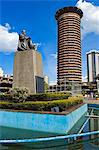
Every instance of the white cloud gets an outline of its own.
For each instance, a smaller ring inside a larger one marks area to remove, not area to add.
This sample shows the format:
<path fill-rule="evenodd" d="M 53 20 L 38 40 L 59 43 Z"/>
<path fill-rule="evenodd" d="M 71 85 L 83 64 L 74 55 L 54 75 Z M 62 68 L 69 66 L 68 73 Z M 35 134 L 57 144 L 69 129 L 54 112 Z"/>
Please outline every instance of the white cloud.
<path fill-rule="evenodd" d="M 35 46 L 36 50 L 38 50 L 38 46 L 39 47 L 43 44 L 39 43 L 34 43 L 33 41 L 33 43 Z"/>
<path fill-rule="evenodd" d="M 9 30 L 11 29 L 11 26 L 7 23 L 5 23 L 5 27 Z"/>
<path fill-rule="evenodd" d="M 54 53 L 49 55 L 51 56 L 55 59 L 57 59 L 57 53 Z"/>
<path fill-rule="evenodd" d="M 50 81 L 49 85 L 52 86 L 57 84 L 57 81 Z"/>
<path fill-rule="evenodd" d="M 81 33 L 82 31 L 82 38 L 83 38 L 89 33 L 95 32 L 93 33 L 98 34 L 99 34 L 99 6 L 96 6 L 92 3 L 81 0 L 79 0 L 76 5 L 76 6 L 82 10 L 83 12 L 83 17 L 81 23 L 82 21 L 81 25 L 82 27 L 81 31 L 82 29 Z"/>
<path fill-rule="evenodd" d="M 82 82 L 87 82 L 87 76 L 82 76 Z"/>
<path fill-rule="evenodd" d="M 0 66 L 0 77 L 4 76 L 3 75 L 3 70 Z"/>
<path fill-rule="evenodd" d="M 9 32 L 11 28 L 9 24 L 7 23 L 6 22 L 5 26 L 0 25 L 0 51 L 5 52 L 12 52 L 17 50 L 18 40 L 18 33 L 14 32 Z"/>

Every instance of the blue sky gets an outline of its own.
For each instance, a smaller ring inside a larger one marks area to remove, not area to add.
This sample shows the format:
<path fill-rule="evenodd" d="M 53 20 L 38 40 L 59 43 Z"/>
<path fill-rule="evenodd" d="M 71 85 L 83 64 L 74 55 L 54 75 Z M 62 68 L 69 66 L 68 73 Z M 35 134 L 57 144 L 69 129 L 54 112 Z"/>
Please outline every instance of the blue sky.
<path fill-rule="evenodd" d="M 20 0 L 22 1 L 16 0 L 18 1 L 1 0 L 0 3 L 1 3 L 1 7 L 0 24 L 2 28 L 6 26 L 8 34 L 6 35 L 8 36 L 14 33 L 20 33 L 23 28 L 27 31 L 27 35 L 30 36 L 35 43 L 39 43 L 38 51 L 42 54 L 44 70 L 44 74 L 48 75 L 49 77 L 50 82 L 55 82 L 57 73 L 56 68 L 57 61 L 56 57 L 57 47 L 57 23 L 55 19 L 55 14 L 58 9 L 64 7 L 69 6 L 73 6 L 77 5 L 78 6 L 84 10 L 84 14 L 85 16 L 82 22 L 82 26 L 84 26 L 84 30 L 82 32 L 82 73 L 83 77 L 86 76 L 86 52 L 87 52 L 93 49 L 98 50 L 99 50 L 99 21 L 98 17 L 99 11 L 99 1 L 97 0 L 86 0 L 85 3 L 81 0 L 77 4 L 78 0 Z M 8 49 L 6 44 L 2 42 L 0 42 L 0 66 L 6 75 L 7 74 L 12 74 L 13 72 L 14 53 L 13 46 L 11 48 L 11 43 Z M 6 36 L 4 35 L 3 39 L 8 40 Z M 93 12 L 97 11 L 96 12 L 93 16 Z"/>

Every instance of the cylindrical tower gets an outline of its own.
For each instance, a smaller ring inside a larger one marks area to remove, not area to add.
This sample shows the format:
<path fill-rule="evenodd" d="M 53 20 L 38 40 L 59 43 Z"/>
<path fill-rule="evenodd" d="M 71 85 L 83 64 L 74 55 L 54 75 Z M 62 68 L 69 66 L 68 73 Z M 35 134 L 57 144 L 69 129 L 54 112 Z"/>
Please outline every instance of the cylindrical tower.
<path fill-rule="evenodd" d="M 58 81 L 63 80 L 61 79 L 66 79 L 70 81 L 76 81 L 80 82 L 82 79 L 82 73 L 81 56 L 81 38 L 80 25 L 81 19 L 83 15 L 83 12 L 79 9 L 76 7 L 65 7 L 57 11 L 55 17 L 57 21 L 58 27 L 58 54 L 57 71 L 57 77 Z"/>

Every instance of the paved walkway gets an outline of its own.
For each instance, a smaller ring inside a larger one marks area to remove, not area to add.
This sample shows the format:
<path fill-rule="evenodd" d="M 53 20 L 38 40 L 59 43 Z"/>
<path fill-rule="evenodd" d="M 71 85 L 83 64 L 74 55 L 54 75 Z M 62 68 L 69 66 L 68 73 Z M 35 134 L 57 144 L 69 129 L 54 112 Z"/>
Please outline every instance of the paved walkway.
<path fill-rule="evenodd" d="M 91 104 L 99 104 L 99 100 L 84 100 L 84 103 Z"/>

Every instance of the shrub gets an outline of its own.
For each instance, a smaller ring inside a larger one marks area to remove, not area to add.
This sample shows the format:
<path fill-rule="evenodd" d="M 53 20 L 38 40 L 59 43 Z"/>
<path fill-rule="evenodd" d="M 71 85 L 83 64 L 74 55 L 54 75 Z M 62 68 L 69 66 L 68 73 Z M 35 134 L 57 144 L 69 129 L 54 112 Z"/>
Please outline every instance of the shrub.
<path fill-rule="evenodd" d="M 0 102 L 0 107 L 4 109 L 10 109 L 25 110 L 40 111 L 51 111 L 51 108 L 54 107 L 59 107 L 60 112 L 61 111 L 65 111 L 66 109 L 81 103 L 83 103 L 83 100 L 77 97 L 71 97 L 71 98 L 63 100 L 59 100 L 55 101 L 57 100 L 51 101 L 41 101 L 27 102 L 21 103 L 23 102 L 18 103 L 4 102 Z"/>
<path fill-rule="evenodd" d="M 24 88 L 13 88 L 15 89 L 11 89 L 9 94 L 0 94 L 0 100 L 10 101 L 17 102 L 24 101 L 22 102 L 27 101 L 50 101 L 55 100 L 66 99 L 71 96 L 71 93 L 67 92 L 69 93 L 47 93 L 33 94 L 29 95 L 29 93 L 28 89 Z"/>
<path fill-rule="evenodd" d="M 5 101 L 0 101 L 0 108 L 3 109 L 1 108 L 6 109 L 12 109 L 12 103 Z"/>
<path fill-rule="evenodd" d="M 67 94 L 61 93 L 43 93 L 41 94 L 34 94 L 30 95 L 27 99 L 29 101 L 49 101 L 62 99 L 66 99 L 71 96 L 71 93 L 65 93 Z"/>
<path fill-rule="evenodd" d="M 26 88 L 12 88 L 10 91 L 11 96 L 13 101 L 16 102 L 25 102 L 25 101 L 27 98 L 29 94 L 29 90 Z"/>
<path fill-rule="evenodd" d="M 2 93 L 1 95 L 0 93 L 0 100 L 8 101 L 12 100 L 12 98 L 11 94 Z"/>

